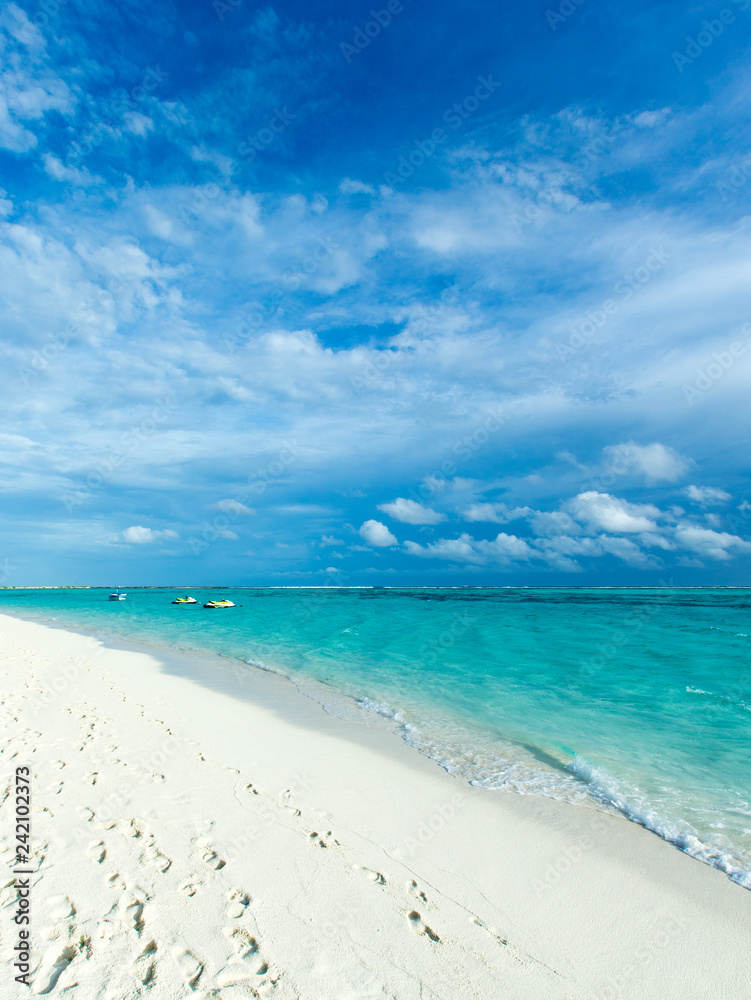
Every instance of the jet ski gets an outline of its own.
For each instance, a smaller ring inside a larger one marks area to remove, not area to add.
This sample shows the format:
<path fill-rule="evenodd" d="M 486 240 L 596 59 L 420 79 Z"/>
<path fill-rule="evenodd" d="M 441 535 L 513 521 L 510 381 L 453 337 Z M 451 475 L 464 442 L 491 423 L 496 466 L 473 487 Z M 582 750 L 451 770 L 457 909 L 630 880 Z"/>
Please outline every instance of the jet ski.
<path fill-rule="evenodd" d="M 225 599 L 226 600 L 211 601 L 203 605 L 204 608 L 216 609 L 221 608 L 226 608 L 235 607 L 234 603 L 230 601 Z"/>
<path fill-rule="evenodd" d="M 184 604 L 196 604 L 198 603 L 196 599 L 190 596 L 186 596 L 181 598 L 177 598 L 175 601 L 171 602 L 173 605 Z"/>

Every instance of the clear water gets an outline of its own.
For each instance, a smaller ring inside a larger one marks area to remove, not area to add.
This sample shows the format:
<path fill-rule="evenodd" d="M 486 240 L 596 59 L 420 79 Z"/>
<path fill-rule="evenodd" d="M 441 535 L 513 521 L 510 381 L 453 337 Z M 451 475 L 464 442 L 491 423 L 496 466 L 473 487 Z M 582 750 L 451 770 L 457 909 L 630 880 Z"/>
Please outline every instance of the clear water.
<path fill-rule="evenodd" d="M 334 711 L 357 710 L 387 721 L 411 744 L 474 784 L 552 796 L 621 812 L 751 889 L 751 591 L 723 589 L 681 590 L 461 589 L 443 590 L 399 589 L 293 589 L 193 591 L 199 606 L 172 606 L 176 590 L 130 590 L 126 602 L 108 602 L 108 590 L 0 591 L 0 610 L 92 631 L 230 655 L 247 670 L 259 665 L 291 677 Z M 218 596 L 229 596 L 239 607 L 224 611 L 205 611 L 200 604 Z"/>

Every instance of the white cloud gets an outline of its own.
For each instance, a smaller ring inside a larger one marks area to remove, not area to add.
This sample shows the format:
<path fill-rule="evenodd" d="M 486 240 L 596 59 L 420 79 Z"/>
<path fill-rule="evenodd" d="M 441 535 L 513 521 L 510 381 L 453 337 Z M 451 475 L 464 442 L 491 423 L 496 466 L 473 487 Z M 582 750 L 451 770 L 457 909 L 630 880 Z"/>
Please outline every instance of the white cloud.
<path fill-rule="evenodd" d="M 485 554 L 490 560 L 505 562 L 510 560 L 527 561 L 537 555 L 525 540 L 514 535 L 510 535 L 502 532 L 495 539 L 487 541 L 485 540 L 477 542 L 477 547 L 480 552 Z"/>
<path fill-rule="evenodd" d="M 320 544 L 323 546 L 336 546 L 345 545 L 345 542 L 333 536 L 322 535 Z"/>
<path fill-rule="evenodd" d="M 508 564 L 513 561 L 525 562 L 538 555 L 525 540 L 513 535 L 501 533 L 493 540 L 477 540 L 464 532 L 458 539 L 441 539 L 424 547 L 412 541 L 405 542 L 405 548 L 408 553 L 422 558 L 437 558 L 455 562 L 482 565 L 497 563 Z"/>
<path fill-rule="evenodd" d="M 375 195 L 375 188 L 358 180 L 346 177 L 340 182 L 339 191 L 344 194 L 348 194 L 363 193 L 371 195 Z"/>
<path fill-rule="evenodd" d="M 45 153 L 43 157 L 44 167 L 49 176 L 62 182 L 84 187 L 102 183 L 103 179 L 97 175 L 93 175 L 84 167 L 83 169 L 66 166 L 60 159 L 49 153 Z"/>
<path fill-rule="evenodd" d="M 179 538 L 178 533 L 171 529 L 159 530 L 155 530 L 141 526 L 131 526 L 124 530 L 121 535 L 121 539 L 128 544 L 149 544 L 156 541 L 163 540 L 173 540 Z"/>
<path fill-rule="evenodd" d="M 227 498 L 210 505 L 210 509 L 214 509 L 236 515 L 253 515 L 256 513 L 255 509 L 246 506 L 235 499 Z"/>
<path fill-rule="evenodd" d="M 468 522 L 504 523 L 525 517 L 534 512 L 528 507 L 519 507 L 511 509 L 504 503 L 482 503 L 478 502 L 471 505 L 463 511 L 462 516 Z"/>
<path fill-rule="evenodd" d="M 652 532 L 656 530 L 655 518 L 660 516 L 660 510 L 652 505 L 633 504 L 610 495 L 588 490 L 563 505 L 576 519 L 587 524 L 591 528 L 600 529 L 607 532 L 626 533 Z"/>
<path fill-rule="evenodd" d="M 35 131 L 25 125 L 30 122 L 41 122 L 48 111 L 54 110 L 65 116 L 72 112 L 75 102 L 66 84 L 46 67 L 44 38 L 22 9 L 17 4 L 7 4 L 0 12 L 0 147 L 19 153 L 27 152 L 37 146 L 39 140 Z"/>
<path fill-rule="evenodd" d="M 730 494 L 718 488 L 690 485 L 683 491 L 691 500 L 703 506 L 725 503 L 732 499 Z"/>
<path fill-rule="evenodd" d="M 364 522 L 359 531 L 362 538 L 366 541 L 368 545 L 375 547 L 385 547 L 397 545 L 398 541 L 385 525 L 375 520 L 371 519 Z"/>
<path fill-rule="evenodd" d="M 475 540 L 465 533 L 456 539 L 441 539 L 426 546 L 422 546 L 409 540 L 404 543 L 405 550 L 410 554 L 422 558 L 432 558 L 443 559 L 456 562 L 481 564 L 485 562 L 485 558 L 474 547 Z"/>
<path fill-rule="evenodd" d="M 619 474 L 630 472 L 643 475 L 647 480 L 653 482 L 662 481 L 675 482 L 683 476 L 689 467 L 690 462 L 673 449 L 656 442 L 642 447 L 631 440 L 630 442 L 606 447 L 603 451 L 608 469 Z"/>
<path fill-rule="evenodd" d="M 601 535 L 597 540 L 605 552 L 613 555 L 630 565 L 640 568 L 658 568 L 660 563 L 643 551 L 631 539 Z"/>
<path fill-rule="evenodd" d="M 433 525 L 446 520 L 446 515 L 424 506 L 415 501 L 399 497 L 395 501 L 378 505 L 378 509 L 385 513 L 392 518 L 403 523 L 415 525 Z"/>
<path fill-rule="evenodd" d="M 682 546 L 705 557 L 725 562 L 731 558 L 730 550 L 736 550 L 746 552 L 751 552 L 751 544 L 737 536 L 692 525 L 679 525 L 675 532 L 678 541 Z"/>

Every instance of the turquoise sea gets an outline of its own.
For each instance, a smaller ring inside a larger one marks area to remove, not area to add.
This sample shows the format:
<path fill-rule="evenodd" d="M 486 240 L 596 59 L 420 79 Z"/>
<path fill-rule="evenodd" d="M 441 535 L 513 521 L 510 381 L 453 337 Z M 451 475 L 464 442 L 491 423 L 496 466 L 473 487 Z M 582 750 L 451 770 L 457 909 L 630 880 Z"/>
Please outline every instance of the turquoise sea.
<path fill-rule="evenodd" d="M 125 602 L 108 602 L 108 590 L 0 590 L 0 611 L 96 633 L 222 654 L 244 671 L 260 667 L 286 675 L 336 713 L 364 712 L 395 729 L 407 742 L 474 784 L 566 799 L 625 814 L 688 853 L 726 872 L 734 881 L 751 889 L 751 591 L 726 589 L 619 590 L 613 589 L 285 589 L 193 590 L 198 606 L 172 606 L 177 590 L 131 589 Z M 228 596 L 239 607 L 218 611 L 203 610 L 203 601 Z"/>

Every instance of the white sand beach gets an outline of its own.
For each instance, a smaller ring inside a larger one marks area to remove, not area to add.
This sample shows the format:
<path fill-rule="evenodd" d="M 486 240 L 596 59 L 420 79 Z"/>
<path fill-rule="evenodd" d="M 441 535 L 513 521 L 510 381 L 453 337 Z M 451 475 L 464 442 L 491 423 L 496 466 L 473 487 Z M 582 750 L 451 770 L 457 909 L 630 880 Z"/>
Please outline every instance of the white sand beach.
<path fill-rule="evenodd" d="M 54 997 L 123 1000 L 138 997 L 303 1000 L 543 1000 L 698 1000 L 748 1000 L 751 990 L 747 952 L 751 931 L 751 893 L 631 822 L 563 802 L 469 787 L 382 729 L 332 717 L 284 679 L 252 670 L 245 685 L 200 656 L 182 658 L 183 677 L 153 654 L 106 647 L 94 638 L 0 615 L 3 790 L 0 832 L 5 872 L 2 896 L 3 997 L 28 996 L 27 987 L 14 981 L 15 910 L 12 776 L 18 766 L 29 766 L 32 779 L 31 992 Z"/>

